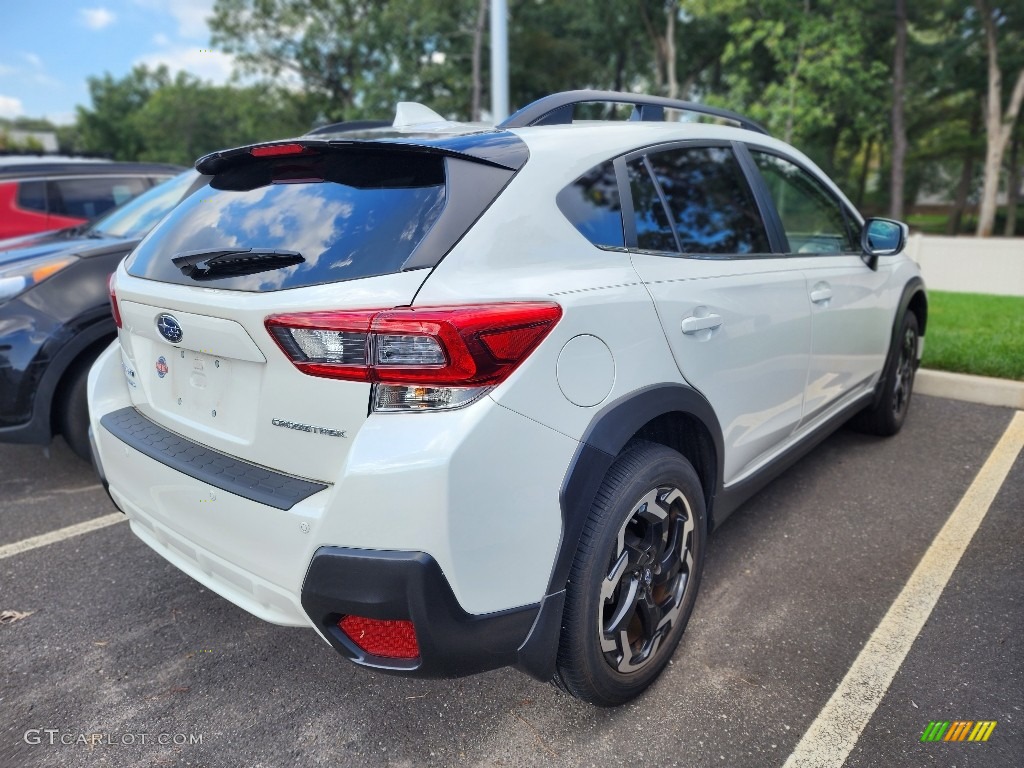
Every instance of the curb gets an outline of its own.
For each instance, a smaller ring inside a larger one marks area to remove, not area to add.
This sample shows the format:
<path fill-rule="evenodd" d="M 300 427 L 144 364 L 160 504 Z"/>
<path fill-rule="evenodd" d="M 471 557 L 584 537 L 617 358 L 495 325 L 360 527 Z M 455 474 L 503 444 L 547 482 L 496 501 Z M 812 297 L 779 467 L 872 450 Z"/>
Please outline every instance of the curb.
<path fill-rule="evenodd" d="M 919 394 L 954 399 L 969 402 L 1024 410 L 1024 381 L 993 378 L 926 369 L 919 369 L 914 380 L 914 391 Z"/>

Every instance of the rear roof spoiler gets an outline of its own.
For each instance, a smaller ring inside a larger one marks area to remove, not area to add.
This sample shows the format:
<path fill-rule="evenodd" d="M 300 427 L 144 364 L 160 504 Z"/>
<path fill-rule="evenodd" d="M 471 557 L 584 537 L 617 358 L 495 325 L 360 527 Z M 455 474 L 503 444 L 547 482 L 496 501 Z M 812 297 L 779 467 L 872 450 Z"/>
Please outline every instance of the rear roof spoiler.
<path fill-rule="evenodd" d="M 516 171 L 524 165 L 530 154 L 522 139 L 509 132 L 491 130 L 480 132 L 435 138 L 407 138 L 385 137 L 373 139 L 323 139 L 308 135 L 303 137 L 243 146 L 211 153 L 197 160 L 195 167 L 201 174 L 216 175 L 231 167 L 260 161 L 261 157 L 277 157 L 285 155 L 338 154 L 361 150 L 424 153 L 455 157 Z"/>

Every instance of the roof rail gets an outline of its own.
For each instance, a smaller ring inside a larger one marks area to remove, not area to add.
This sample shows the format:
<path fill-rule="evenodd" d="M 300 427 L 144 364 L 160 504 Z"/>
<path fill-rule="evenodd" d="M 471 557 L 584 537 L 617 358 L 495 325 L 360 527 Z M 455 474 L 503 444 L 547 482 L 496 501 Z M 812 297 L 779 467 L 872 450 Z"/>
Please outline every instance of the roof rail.
<path fill-rule="evenodd" d="M 375 120 L 357 120 L 351 121 L 338 122 L 315 127 L 303 135 L 307 136 L 312 136 L 340 132 L 350 132 L 391 127 L 392 123 L 387 121 Z"/>
<path fill-rule="evenodd" d="M 537 100 L 517 111 L 497 127 L 502 129 L 544 125 L 572 124 L 576 104 L 591 103 L 612 103 L 631 104 L 634 108 L 630 120 L 659 121 L 664 119 L 664 109 L 671 109 L 696 113 L 719 118 L 733 122 L 748 130 L 767 135 L 768 131 L 758 123 L 742 115 L 731 111 L 697 103 L 641 94 L 596 90 L 576 90 L 553 94 Z"/>

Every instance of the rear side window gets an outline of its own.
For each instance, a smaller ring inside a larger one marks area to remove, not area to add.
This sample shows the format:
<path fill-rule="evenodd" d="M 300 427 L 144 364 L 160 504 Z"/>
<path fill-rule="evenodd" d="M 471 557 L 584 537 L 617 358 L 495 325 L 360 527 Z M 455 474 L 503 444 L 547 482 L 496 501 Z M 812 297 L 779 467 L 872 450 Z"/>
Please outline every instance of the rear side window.
<path fill-rule="evenodd" d="M 133 198 L 148 187 L 147 181 L 143 178 L 109 176 L 111 177 L 88 177 L 61 179 L 50 181 L 50 213 L 75 218 L 92 219 Z"/>
<path fill-rule="evenodd" d="M 18 188 L 17 203 L 18 207 L 24 210 L 46 213 L 47 209 L 46 188 L 46 181 L 25 181 L 20 183 Z"/>
<path fill-rule="evenodd" d="M 745 254 L 770 252 L 766 230 L 753 196 L 731 149 L 719 146 L 675 149 L 650 154 L 648 158 L 655 177 L 663 193 L 678 238 L 680 251 L 689 254 Z"/>
<path fill-rule="evenodd" d="M 445 159 L 441 155 L 406 152 L 353 153 L 244 163 L 214 176 L 208 187 L 198 190 L 176 207 L 137 248 L 126 264 L 129 274 L 162 281 L 195 284 L 172 260 L 182 255 L 230 249 L 266 249 L 300 254 L 302 261 L 281 267 L 270 266 L 263 271 L 219 277 L 203 284 L 211 287 L 253 291 L 269 291 L 328 283 L 398 272 L 441 217 L 447 201 Z"/>
<path fill-rule="evenodd" d="M 643 157 L 628 162 L 627 168 L 634 211 L 637 240 L 637 247 L 641 250 L 664 252 L 676 252 L 678 248 L 674 233 L 658 190 L 649 174 Z"/>
<path fill-rule="evenodd" d="M 613 164 L 609 161 L 594 168 L 561 191 L 557 197 L 557 204 L 564 216 L 593 244 L 600 247 L 623 248 L 624 244 L 620 199 L 616 175 Z"/>

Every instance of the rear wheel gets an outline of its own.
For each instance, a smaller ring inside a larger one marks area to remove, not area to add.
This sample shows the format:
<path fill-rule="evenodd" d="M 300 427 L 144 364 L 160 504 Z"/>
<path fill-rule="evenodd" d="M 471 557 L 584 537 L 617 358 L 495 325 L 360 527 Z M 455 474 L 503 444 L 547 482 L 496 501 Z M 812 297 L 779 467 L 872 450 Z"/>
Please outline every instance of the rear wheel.
<path fill-rule="evenodd" d="M 575 696 L 600 706 L 620 705 L 643 692 L 667 664 L 680 640 L 695 601 L 703 565 L 706 534 L 704 496 L 695 470 L 683 456 L 665 446 L 640 442 L 618 458 L 604 479 L 582 535 L 570 575 L 555 684 Z"/>
<path fill-rule="evenodd" d="M 895 435 L 901 428 L 908 412 L 917 365 L 917 353 L 919 341 L 919 328 L 916 315 L 908 310 L 902 319 L 899 333 L 879 385 L 882 389 L 882 396 L 876 405 L 863 411 L 853 418 L 851 425 L 859 431 L 882 436 Z"/>

